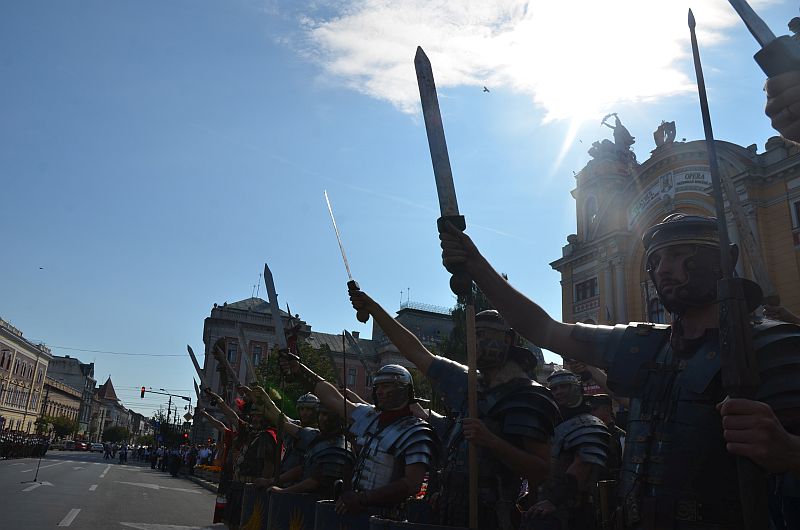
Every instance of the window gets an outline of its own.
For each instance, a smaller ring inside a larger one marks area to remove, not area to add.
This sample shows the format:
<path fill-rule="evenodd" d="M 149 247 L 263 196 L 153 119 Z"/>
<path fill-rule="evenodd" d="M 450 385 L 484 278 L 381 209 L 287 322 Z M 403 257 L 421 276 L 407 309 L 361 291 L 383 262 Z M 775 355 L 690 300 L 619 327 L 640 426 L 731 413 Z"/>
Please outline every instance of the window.
<path fill-rule="evenodd" d="M 262 347 L 260 346 L 254 346 L 253 349 L 253 363 L 255 367 L 259 366 L 261 362 L 262 352 Z"/>
<path fill-rule="evenodd" d="M 352 367 L 348 369 L 347 382 L 347 386 L 351 388 L 356 385 L 357 369 Z"/>
<path fill-rule="evenodd" d="M 227 357 L 229 362 L 233 364 L 236 360 L 238 348 L 237 350 L 237 343 L 233 342 L 229 342 L 227 346 Z"/>
<path fill-rule="evenodd" d="M 598 294 L 597 278 L 594 278 L 575 284 L 575 302 L 578 302 L 597 296 Z"/>

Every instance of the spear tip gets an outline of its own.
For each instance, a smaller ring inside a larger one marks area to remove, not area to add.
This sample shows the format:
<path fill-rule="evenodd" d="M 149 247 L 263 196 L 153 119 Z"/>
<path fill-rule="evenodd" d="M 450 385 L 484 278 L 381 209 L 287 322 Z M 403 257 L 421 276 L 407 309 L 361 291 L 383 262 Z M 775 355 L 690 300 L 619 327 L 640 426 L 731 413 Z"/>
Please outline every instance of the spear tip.
<path fill-rule="evenodd" d="M 696 25 L 695 19 L 692 11 L 689 7 L 688 14 L 688 24 L 690 28 L 690 29 L 694 29 Z"/>
<path fill-rule="evenodd" d="M 421 46 L 418 46 L 416 51 L 415 58 L 415 62 L 423 62 L 421 61 L 429 62 L 429 58 L 428 60 L 426 53 L 424 51 Z"/>

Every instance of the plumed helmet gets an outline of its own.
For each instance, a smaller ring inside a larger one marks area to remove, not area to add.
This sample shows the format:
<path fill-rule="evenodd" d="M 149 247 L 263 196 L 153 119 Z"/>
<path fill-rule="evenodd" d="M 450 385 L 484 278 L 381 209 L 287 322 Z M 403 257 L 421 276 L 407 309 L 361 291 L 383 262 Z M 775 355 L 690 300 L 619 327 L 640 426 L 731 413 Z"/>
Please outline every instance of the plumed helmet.
<path fill-rule="evenodd" d="M 296 404 L 297 407 L 306 407 L 315 409 L 319 409 L 320 405 L 320 401 L 318 397 L 311 393 L 307 393 L 302 395 L 297 399 Z"/>
<path fill-rule="evenodd" d="M 407 387 L 408 403 L 416 401 L 414 393 L 413 380 L 411 374 L 405 367 L 395 364 L 389 364 L 383 366 L 375 372 L 373 379 L 373 387 L 372 391 L 373 403 L 378 403 L 376 386 L 380 383 L 394 383 Z"/>

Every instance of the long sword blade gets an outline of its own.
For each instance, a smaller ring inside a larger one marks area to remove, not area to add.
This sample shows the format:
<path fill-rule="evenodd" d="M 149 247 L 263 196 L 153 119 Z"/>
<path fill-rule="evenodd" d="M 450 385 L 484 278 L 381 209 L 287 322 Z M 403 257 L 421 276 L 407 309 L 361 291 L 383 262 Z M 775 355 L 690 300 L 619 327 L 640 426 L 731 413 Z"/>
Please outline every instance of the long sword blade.
<path fill-rule="evenodd" d="M 267 264 L 265 262 L 264 269 L 264 278 L 271 310 L 272 319 L 279 347 L 282 351 L 286 351 L 288 348 L 284 327 L 280 312 L 277 295 L 272 274 Z"/>
<path fill-rule="evenodd" d="M 256 371 L 250 358 L 250 354 L 248 346 L 248 342 L 246 339 L 242 325 L 240 322 L 237 326 L 238 339 L 247 370 L 245 376 L 245 381 L 256 381 L 257 379 Z"/>
<path fill-rule="evenodd" d="M 439 200 L 441 216 L 458 216 L 459 212 L 445 137 L 432 69 L 430 61 L 422 48 L 418 46 L 414 61 L 426 129 Z"/>
<path fill-rule="evenodd" d="M 333 213 L 331 204 L 326 190 L 324 190 L 324 195 L 330 216 L 335 232 L 337 240 L 349 280 L 353 279 L 349 265 L 343 245 L 338 227 Z"/>
<path fill-rule="evenodd" d="M 747 28 L 762 48 L 777 38 L 775 35 L 763 20 L 759 17 L 748 3 L 744 0 L 729 0 L 729 2 L 736 12 L 737 12 Z"/>
<path fill-rule="evenodd" d="M 205 389 L 209 386 L 206 381 L 206 378 L 204 372 L 200 367 L 196 357 L 191 347 L 187 344 L 187 349 L 190 356 L 195 369 L 200 379 L 201 384 Z"/>

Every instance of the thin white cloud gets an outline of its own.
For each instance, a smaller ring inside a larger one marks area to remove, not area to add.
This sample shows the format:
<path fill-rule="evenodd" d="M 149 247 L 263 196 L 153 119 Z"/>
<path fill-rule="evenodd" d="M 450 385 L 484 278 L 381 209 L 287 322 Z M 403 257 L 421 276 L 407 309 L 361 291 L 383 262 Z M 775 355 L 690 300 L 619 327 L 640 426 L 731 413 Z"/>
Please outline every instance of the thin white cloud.
<path fill-rule="evenodd" d="M 303 53 L 319 62 L 327 76 L 361 93 L 390 102 L 406 113 L 418 111 L 418 95 L 412 59 L 417 45 L 421 45 L 431 59 L 438 88 L 465 86 L 504 88 L 528 95 L 545 110 L 545 120 L 594 118 L 620 102 L 651 100 L 692 90 L 693 82 L 679 63 L 689 55 L 687 19 L 688 1 L 622 0 L 522 1 L 516 0 L 355 0 L 331 2 L 326 8 L 304 16 L 301 21 L 306 38 Z M 726 29 L 741 23 L 726 0 L 695 0 L 692 7 L 698 23 L 698 37 L 705 48 L 724 42 Z M 769 1 L 761 0 L 756 7 Z"/>

